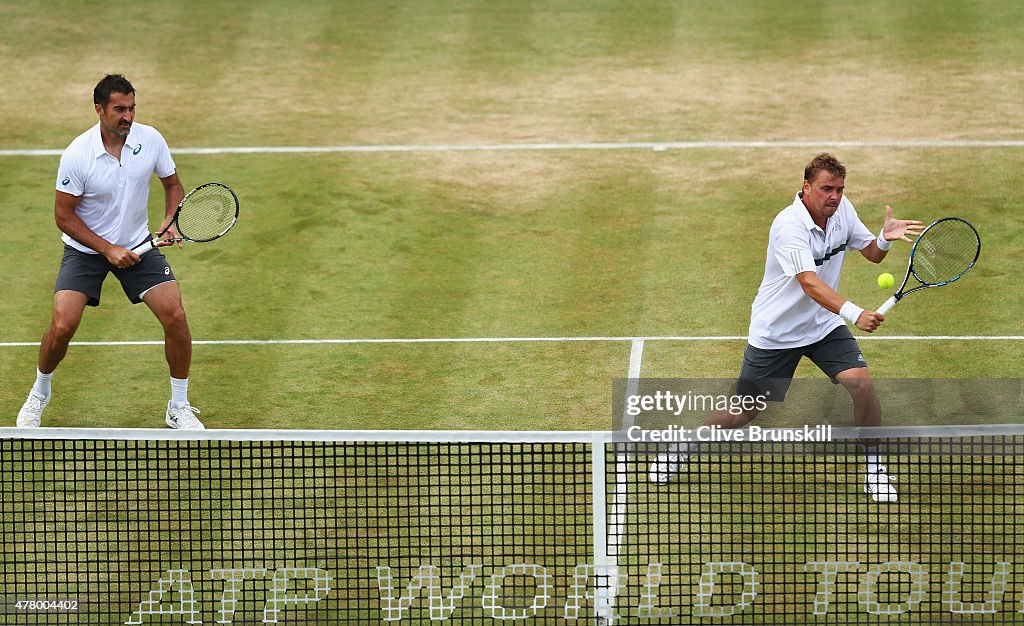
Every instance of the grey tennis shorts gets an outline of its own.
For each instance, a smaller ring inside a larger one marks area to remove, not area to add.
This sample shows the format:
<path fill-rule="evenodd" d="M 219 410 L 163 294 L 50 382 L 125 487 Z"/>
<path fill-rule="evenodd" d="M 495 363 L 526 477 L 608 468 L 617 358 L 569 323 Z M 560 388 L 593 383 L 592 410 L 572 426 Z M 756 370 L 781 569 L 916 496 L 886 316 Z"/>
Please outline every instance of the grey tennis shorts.
<path fill-rule="evenodd" d="M 163 254 L 155 249 L 143 255 L 139 263 L 129 268 L 118 268 L 110 264 L 102 255 L 85 253 L 65 244 L 64 254 L 53 291 L 70 290 L 87 294 L 89 306 L 99 306 L 103 283 L 108 273 L 112 272 L 120 282 L 127 297 L 134 304 L 142 303 L 142 295 L 151 288 L 165 282 L 176 280 Z"/>
<path fill-rule="evenodd" d="M 836 376 L 845 370 L 868 366 L 855 339 L 847 326 L 843 325 L 835 329 L 818 342 L 797 348 L 772 350 L 758 348 L 748 344 L 745 350 L 737 390 L 742 395 L 766 395 L 769 401 L 783 401 L 801 357 L 808 357 L 837 384 Z"/>

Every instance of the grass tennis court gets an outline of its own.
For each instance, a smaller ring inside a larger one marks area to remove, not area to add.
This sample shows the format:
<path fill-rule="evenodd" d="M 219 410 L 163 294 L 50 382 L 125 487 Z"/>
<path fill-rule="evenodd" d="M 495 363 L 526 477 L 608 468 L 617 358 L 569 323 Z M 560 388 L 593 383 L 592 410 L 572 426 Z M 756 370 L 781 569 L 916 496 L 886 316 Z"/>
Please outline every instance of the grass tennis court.
<path fill-rule="evenodd" d="M 797 190 L 803 165 L 818 151 L 833 150 L 848 166 L 847 193 L 870 229 L 880 228 L 885 203 L 907 218 L 965 217 L 982 232 L 981 261 L 958 285 L 910 297 L 862 347 L 876 378 L 979 379 L 1024 377 L 1021 174 L 1024 169 L 1024 5 L 1012 1 L 806 2 L 616 1 L 369 1 L 143 2 L 117 8 L 78 0 L 0 4 L 0 54 L 0 260 L 5 288 L 0 304 L 0 425 L 12 425 L 32 381 L 37 342 L 48 322 L 61 242 L 52 217 L 57 153 L 95 121 L 89 92 L 103 73 L 123 72 L 138 89 L 138 121 L 156 126 L 168 140 L 186 189 L 214 179 L 231 185 L 241 197 L 241 222 L 224 241 L 167 252 L 181 286 L 195 341 L 190 396 L 208 427 L 280 429 L 607 430 L 613 380 L 626 377 L 640 337 L 644 340 L 639 373 L 650 378 L 730 378 L 738 371 L 752 301 L 762 274 L 768 226 Z M 160 428 L 168 387 L 159 326 L 146 309 L 129 305 L 111 278 L 99 309 L 90 311 L 57 375 L 44 426 Z M 909 244 L 902 243 L 877 267 L 852 254 L 845 266 L 840 292 L 864 307 L 877 307 L 891 294 L 874 285 L 878 272 L 903 276 Z M 631 495 L 630 506 L 651 506 L 637 523 L 666 542 L 690 537 L 673 509 L 691 487 L 675 485 L 664 495 Z M 692 568 L 667 573 L 683 604 L 692 600 L 699 565 L 685 544 L 664 545 L 667 557 Z M 946 568 L 944 544 L 932 543 L 905 558 L 928 557 L 934 583 Z M 978 572 L 1021 552 L 1019 532 L 1005 554 L 981 554 Z M 1020 468 L 991 480 L 1012 496 L 1020 493 Z M 726 475 L 720 488 L 745 505 L 748 492 Z M 793 549 L 812 551 L 797 526 L 782 536 Z M 885 546 L 886 532 L 865 532 L 848 541 Z M 875 509 L 858 501 L 847 508 L 852 520 L 867 519 Z M 747 546 L 745 535 L 718 547 L 735 556 Z M 918 510 L 909 502 L 896 523 L 902 533 Z M 976 513 L 994 519 L 990 493 L 982 494 Z M 163 195 L 155 182 L 150 205 L 155 226 Z M 856 545 L 848 553 L 878 563 L 887 559 Z M 1008 595 L 1020 599 L 1022 580 L 1016 571 Z M 542 540 L 510 543 L 543 554 Z M 815 487 L 802 482 L 778 487 L 809 494 Z M 445 590 L 461 565 L 445 564 Z M 1016 516 L 1021 507 L 1007 496 L 1003 513 Z M 983 537 L 997 524 L 986 521 L 971 529 Z M 417 564 L 402 562 L 403 585 Z M 774 490 L 780 475 L 768 471 L 763 478 Z M 312 527 L 325 507 L 309 507 Z M 112 503 L 118 490 L 96 487 Z M 565 544 L 588 549 L 589 536 Z M 959 543 L 955 555 L 978 556 Z M 798 376 L 821 377 L 807 365 Z"/>
<path fill-rule="evenodd" d="M 970 3 L 936 12 L 924 4 L 862 6 L 846 29 L 834 28 L 826 15 L 797 19 L 802 7 L 769 3 L 721 12 L 704 3 L 553 5 L 313 3 L 302 13 L 271 3 L 176 4 L 153 40 L 118 64 L 89 51 L 92 13 L 85 5 L 53 5 L 74 12 L 78 26 L 59 25 L 45 50 L 17 44 L 44 31 L 41 16 L 8 6 L 4 16 L 14 23 L 5 83 L 17 86 L 31 76 L 36 89 L 15 91 L 4 105 L 5 149 L 60 148 L 92 122 L 88 89 L 102 71 L 121 70 L 138 84 L 140 121 L 154 123 L 177 147 L 458 144 L 715 140 L 865 141 L 1019 138 L 1019 43 L 1009 34 L 1021 11 L 1011 3 Z M 241 193 L 244 220 L 228 240 L 172 255 L 196 339 L 260 339 L 743 335 L 760 272 L 766 227 L 797 186 L 800 168 L 814 148 L 584 151 L 571 148 L 550 151 L 177 156 L 185 184 L 224 179 Z M 609 378 L 625 375 L 629 344 L 479 344 L 466 345 L 197 347 L 193 371 L 195 402 L 214 423 L 311 427 L 489 427 L 492 420 L 568 428 L 603 427 Z M 963 285 L 903 306 L 879 335 L 1007 335 L 1020 333 L 1016 244 L 1022 225 L 1010 191 L 1024 159 L 1021 148 L 838 148 L 851 170 L 848 193 L 873 228 L 885 203 L 924 221 L 954 213 L 976 221 L 984 236 L 983 261 Z M 5 156 L 2 171 L 5 222 L 0 250 L 11 290 L 0 309 L 0 342 L 36 341 L 45 327 L 59 247 L 51 219 L 55 157 Z M 56 423 L 139 426 L 153 422 L 136 400 L 164 394 L 160 350 L 148 347 L 75 348 L 59 374 L 48 418 Z M 964 376 L 1019 375 L 1020 342 L 914 344 L 866 343 L 867 356 L 881 375 Z M 647 349 L 643 374 L 729 376 L 737 368 L 741 341 L 658 344 Z M 148 311 L 126 307 L 115 285 L 108 285 L 103 308 L 88 313 L 79 341 L 160 340 Z M 13 414 L 31 380 L 33 348 L 3 348 L 1 407 Z M 886 296 L 872 285 L 877 270 L 900 274 L 907 247 L 899 247 L 881 269 L 851 259 L 843 281 L 850 298 L 867 305 Z M 822 59 L 816 37 L 795 34 L 792 52 L 773 43 L 777 29 L 804 32 L 818 23 L 834 51 Z M 122 15 L 128 28 L 147 32 L 149 11 L 138 8 Z M 763 97 L 775 90 L 776 72 L 807 98 Z M 212 44 L 196 23 L 226 26 L 228 37 Z M 845 101 L 832 104 L 815 86 L 818 71 L 825 94 L 841 85 Z M 111 379 L 127 394 L 89 388 Z M 194 25 L 177 34 L 174 11 Z M 79 60 L 72 69 L 50 63 L 62 58 Z M 972 86 L 986 94 L 962 103 Z M 28 106 L 43 93 L 47 107 Z"/>
<path fill-rule="evenodd" d="M 743 336 L 762 267 L 767 227 L 799 185 L 800 170 L 814 150 L 832 149 L 851 167 L 847 192 L 870 227 L 879 227 L 885 202 L 902 215 L 927 221 L 954 213 L 975 222 L 983 235 L 982 259 L 960 286 L 910 299 L 876 335 L 1020 335 L 1020 238 L 1024 225 L 1014 190 L 1023 164 L 1021 7 L 1011 2 L 860 4 L 855 17 L 841 4 L 658 2 L 626 3 L 310 2 L 299 12 L 285 3 L 177 3 L 157 11 L 144 3 L 119 12 L 120 29 L 147 35 L 126 54 L 105 53 L 103 15 L 89 4 L 52 2 L 39 11 L 9 4 L 0 7 L 8 33 L 0 75 L 11 88 L 1 105 L 4 150 L 60 149 L 95 120 L 88 94 L 101 73 L 120 70 L 137 84 L 139 121 L 156 125 L 175 149 L 259 146 L 415 146 L 555 143 L 561 149 L 253 154 L 177 154 L 178 169 L 186 186 L 222 179 L 242 196 L 242 222 L 224 241 L 170 253 L 196 340 Z M 627 375 L 630 343 L 620 342 L 196 346 L 192 376 L 193 401 L 212 425 L 317 428 L 606 428 L 610 379 Z M 46 326 L 60 246 L 52 217 L 55 156 L 4 156 L 0 170 L 3 220 L 0 248 L 8 294 L 0 304 L 0 342 L 36 342 Z M 74 347 L 55 378 L 49 425 L 157 426 L 166 381 L 160 346 Z M 870 342 L 862 345 L 877 377 L 1020 376 L 1021 341 Z M 734 376 L 743 341 L 646 342 L 643 376 Z M 161 332 L 146 309 L 128 306 L 112 281 L 100 309 L 88 311 L 77 341 L 161 341 Z M 854 257 L 844 267 L 843 293 L 863 306 L 878 306 L 888 295 L 873 284 L 878 271 L 902 275 L 909 246 L 903 244 L 879 268 Z M 35 348 L 0 347 L 0 412 L 14 416 L 30 384 Z M 721 141 L 812 142 L 798 147 L 583 150 L 578 143 Z M 1017 141 L 1009 146 L 870 145 L 943 140 Z M 163 197 L 155 188 L 150 204 L 155 217 Z"/>

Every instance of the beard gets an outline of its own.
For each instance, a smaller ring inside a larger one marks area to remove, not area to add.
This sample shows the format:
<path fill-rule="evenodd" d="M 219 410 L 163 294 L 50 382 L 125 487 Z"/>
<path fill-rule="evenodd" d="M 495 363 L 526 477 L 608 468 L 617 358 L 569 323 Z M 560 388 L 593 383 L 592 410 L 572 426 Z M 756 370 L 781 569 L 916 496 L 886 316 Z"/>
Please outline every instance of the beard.
<path fill-rule="evenodd" d="M 131 123 L 125 124 L 118 123 L 112 124 L 104 124 L 110 133 L 118 137 L 126 137 L 129 135 L 131 128 Z"/>

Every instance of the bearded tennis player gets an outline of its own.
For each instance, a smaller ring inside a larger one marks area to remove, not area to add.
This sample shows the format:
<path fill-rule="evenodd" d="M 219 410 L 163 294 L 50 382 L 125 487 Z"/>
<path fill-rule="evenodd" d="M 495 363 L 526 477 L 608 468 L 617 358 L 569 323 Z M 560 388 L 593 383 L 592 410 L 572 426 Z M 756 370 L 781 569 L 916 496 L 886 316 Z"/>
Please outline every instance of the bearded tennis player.
<path fill-rule="evenodd" d="M 191 336 L 174 274 L 162 253 L 155 249 L 138 256 L 132 248 L 150 239 L 147 210 L 150 180 L 155 173 L 164 188 L 166 214 L 162 228 L 169 224 L 184 192 L 166 142 L 157 129 L 135 122 L 135 91 L 130 82 L 120 75 L 107 75 L 94 87 L 93 97 L 98 123 L 74 140 L 62 154 L 56 181 L 55 220 L 63 234 L 64 252 L 54 291 L 52 320 L 41 341 L 35 383 L 17 417 L 17 427 L 40 427 L 43 410 L 51 399 L 51 377 L 66 353 L 87 306 L 99 307 L 102 285 L 108 273 L 116 275 L 128 299 L 135 304 L 144 302 L 160 322 L 165 334 L 165 356 L 170 370 L 171 396 L 165 411 L 165 423 L 175 429 L 204 429 L 188 399 L 188 380 L 192 349 Z M 160 248 L 172 242 L 158 242 Z"/>

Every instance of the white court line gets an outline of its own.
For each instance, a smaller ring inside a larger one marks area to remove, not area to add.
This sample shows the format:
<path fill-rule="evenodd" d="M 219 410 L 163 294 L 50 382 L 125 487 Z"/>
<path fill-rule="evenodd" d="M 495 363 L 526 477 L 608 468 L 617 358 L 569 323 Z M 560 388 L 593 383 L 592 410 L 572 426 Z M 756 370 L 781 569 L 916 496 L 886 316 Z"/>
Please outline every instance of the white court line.
<path fill-rule="evenodd" d="M 645 338 L 634 338 L 631 343 L 631 350 L 627 381 L 626 396 L 636 395 L 638 388 L 638 383 L 641 376 L 642 361 Z M 634 422 L 633 418 L 625 411 L 622 418 L 622 429 L 625 430 L 632 426 Z"/>
<path fill-rule="evenodd" d="M 628 466 L 631 458 L 624 448 L 618 447 L 616 454 L 615 489 L 611 496 L 611 516 L 606 521 L 606 538 L 602 546 L 608 558 L 606 565 L 615 566 L 624 537 L 626 507 L 628 491 Z M 645 340 L 641 338 L 634 338 L 631 343 L 631 351 L 625 391 L 625 397 L 637 395 L 641 374 L 643 353 Z M 625 431 L 632 427 L 635 422 L 634 417 L 624 408 L 619 429 Z M 608 596 L 614 599 L 614 584 Z M 609 576 L 614 576 L 616 572 L 609 572 Z M 595 505 L 595 519 L 597 513 Z"/>
<path fill-rule="evenodd" d="M 661 336 L 639 337 L 615 336 L 591 336 L 587 337 L 488 337 L 466 338 L 363 338 L 341 339 L 219 340 L 194 340 L 192 345 L 312 345 L 335 344 L 406 344 L 429 343 L 516 343 L 539 342 L 633 342 L 634 346 L 631 352 L 630 370 L 633 370 L 634 353 L 642 355 L 644 341 L 727 341 L 746 340 L 748 336 Z M 859 336 L 857 340 L 894 341 L 1024 341 L 1024 335 L 971 336 L 941 335 L 921 336 Z M 124 341 L 90 341 L 72 342 L 70 346 L 87 347 L 148 346 L 164 346 L 163 340 Z M 0 342 L 0 347 L 26 347 L 39 346 L 38 342 Z M 636 347 L 639 342 L 639 353 Z"/>
<path fill-rule="evenodd" d="M 607 491 L 606 446 L 595 440 L 592 460 L 593 528 L 594 563 L 598 580 L 604 580 L 604 584 L 599 584 L 594 602 L 598 615 L 607 618 L 613 615 L 620 584 L 618 558 L 625 533 L 629 455 L 624 447 L 616 446 L 614 490 L 610 495 L 610 508 Z M 636 394 L 641 373 L 644 338 L 632 338 L 625 393 L 627 397 Z M 620 429 L 625 430 L 632 426 L 635 421 L 624 408 Z"/>
<path fill-rule="evenodd" d="M 746 340 L 748 336 L 655 336 L 639 337 L 617 336 L 585 336 L 581 337 L 488 337 L 466 338 L 362 338 L 340 339 L 218 340 L 194 340 L 192 345 L 312 345 L 335 344 L 406 344 L 429 343 L 517 343 L 540 342 L 634 342 L 630 364 L 631 372 L 633 367 L 633 351 L 642 356 L 643 342 L 656 341 L 682 342 L 699 341 L 729 341 Z M 902 335 L 898 336 L 858 336 L 857 341 L 1024 341 L 1024 335 L 995 335 L 991 336 L 975 335 L 962 336 L 954 335 Z M 71 342 L 72 347 L 163 346 L 163 340 L 140 340 L 136 341 L 91 341 Z M 12 348 L 19 347 L 37 347 L 39 342 L 0 342 L 0 347 Z M 635 346 L 639 341 L 639 353 Z M 637 366 L 639 369 L 639 357 L 637 357 Z"/>
<path fill-rule="evenodd" d="M 861 141 L 821 140 L 817 141 L 709 141 L 534 143 L 365 145 L 311 146 L 264 146 L 242 147 L 174 148 L 171 152 L 183 155 L 244 154 L 381 153 L 476 152 L 491 151 L 614 150 L 655 150 L 731 149 L 820 148 L 1012 148 L 1024 147 L 1024 140 L 895 140 Z M 0 157 L 25 157 L 60 156 L 64 150 L 58 149 L 0 149 Z"/>

